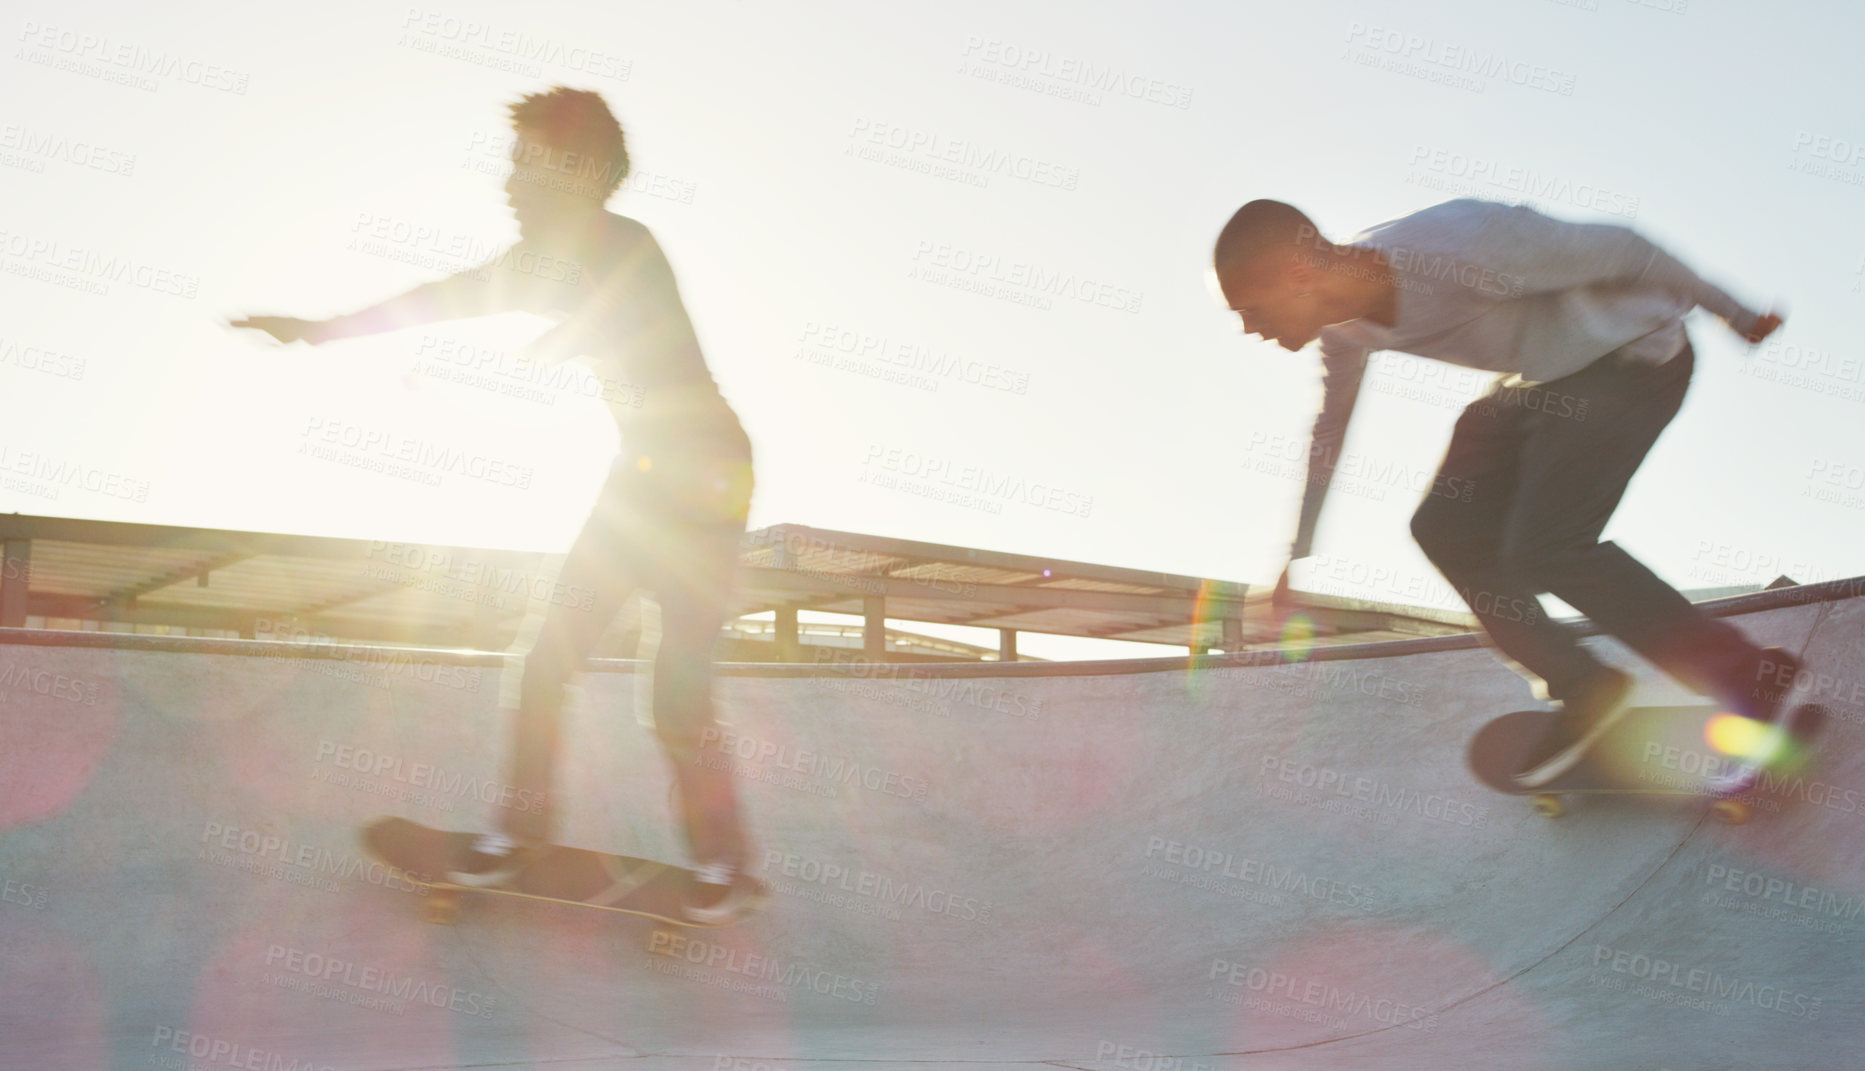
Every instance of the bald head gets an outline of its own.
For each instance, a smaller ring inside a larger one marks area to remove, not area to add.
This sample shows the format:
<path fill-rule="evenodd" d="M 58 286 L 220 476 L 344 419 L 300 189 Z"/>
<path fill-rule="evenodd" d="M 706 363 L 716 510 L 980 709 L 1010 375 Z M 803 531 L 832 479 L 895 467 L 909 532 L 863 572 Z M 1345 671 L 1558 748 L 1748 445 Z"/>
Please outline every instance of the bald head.
<path fill-rule="evenodd" d="M 1376 250 L 1338 246 L 1326 239 L 1305 213 L 1283 202 L 1259 199 L 1245 204 L 1230 218 L 1217 239 L 1213 257 L 1213 275 L 1227 307 L 1241 317 L 1245 331 L 1294 351 L 1314 340 L 1324 326 L 1367 315 L 1391 317 L 1390 273 Z M 1372 263 L 1361 267 L 1353 263 L 1362 253 L 1371 254 Z"/>
<path fill-rule="evenodd" d="M 1325 251 L 1331 247 L 1308 217 L 1290 204 L 1260 198 L 1245 204 L 1235 212 L 1218 236 L 1213 257 L 1214 265 L 1220 274 L 1251 271 L 1272 262 L 1285 262 L 1302 249 Z"/>

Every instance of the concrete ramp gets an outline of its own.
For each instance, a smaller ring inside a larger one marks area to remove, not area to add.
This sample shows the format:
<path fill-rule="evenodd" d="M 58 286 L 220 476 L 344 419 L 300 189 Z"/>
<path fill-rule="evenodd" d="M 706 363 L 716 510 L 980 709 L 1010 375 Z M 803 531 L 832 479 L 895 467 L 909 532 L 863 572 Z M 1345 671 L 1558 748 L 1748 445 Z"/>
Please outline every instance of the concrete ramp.
<path fill-rule="evenodd" d="M 1751 597 L 1731 609 L 1751 636 L 1804 653 L 1811 687 L 1836 712 L 1824 755 L 1804 775 L 1765 786 L 1751 824 L 1722 826 L 1700 801 L 1583 801 L 1555 822 L 1477 785 L 1461 765 L 1464 743 L 1485 717 L 1528 704 L 1523 683 L 1464 638 L 1338 650 L 1295 663 L 1248 656 L 1089 665 L 730 667 L 720 685 L 725 730 L 707 752 L 738 772 L 774 904 L 752 924 L 666 937 L 645 921 L 535 904 L 470 901 L 457 927 L 427 925 L 410 884 L 357 855 L 353 829 L 376 812 L 476 828 L 502 792 L 497 657 L 8 631 L 0 658 L 0 1068 L 67 1069 L 715 1068 L 1124 1068 L 1128 1071 L 1509 1068 L 1513 1071 L 1859 1067 L 1865 1043 L 1865 601 L 1838 585 Z M 638 666 L 601 665 L 576 692 L 562 785 L 571 843 L 673 858 L 666 765 L 637 717 Z M 1648 757 L 1660 774 L 1701 760 L 1685 749 Z M 1644 670 L 1646 699 L 1678 694 Z"/>

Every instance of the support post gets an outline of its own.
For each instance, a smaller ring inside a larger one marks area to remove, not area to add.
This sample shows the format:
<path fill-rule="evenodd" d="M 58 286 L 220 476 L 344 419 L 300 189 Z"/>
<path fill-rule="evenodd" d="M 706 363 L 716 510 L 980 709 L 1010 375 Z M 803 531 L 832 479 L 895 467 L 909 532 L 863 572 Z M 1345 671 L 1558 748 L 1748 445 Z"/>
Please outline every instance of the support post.
<path fill-rule="evenodd" d="M 27 618 L 30 577 L 31 540 L 6 540 L 0 547 L 0 627 L 24 627 Z"/>
<path fill-rule="evenodd" d="M 502 646 L 497 644 L 500 599 L 494 587 L 488 578 L 494 574 L 494 569 L 480 570 L 480 578 L 474 586 L 475 597 L 471 607 L 471 616 L 468 625 L 468 646 L 474 650 L 487 651 L 501 650 Z"/>
<path fill-rule="evenodd" d="M 778 662 L 797 662 L 801 656 L 797 608 L 793 606 L 781 606 L 775 609 L 775 657 Z"/>
<path fill-rule="evenodd" d="M 863 640 L 864 659 L 871 662 L 881 662 L 886 660 L 885 598 L 881 596 L 863 596 L 864 619 Z"/>

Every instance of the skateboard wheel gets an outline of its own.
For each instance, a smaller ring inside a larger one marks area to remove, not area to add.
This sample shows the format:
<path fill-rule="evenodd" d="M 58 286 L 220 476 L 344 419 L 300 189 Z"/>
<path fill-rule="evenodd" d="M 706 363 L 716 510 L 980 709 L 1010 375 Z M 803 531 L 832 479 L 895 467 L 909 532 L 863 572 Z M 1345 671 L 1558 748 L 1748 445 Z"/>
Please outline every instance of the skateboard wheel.
<path fill-rule="evenodd" d="M 1712 808 L 1712 814 L 1720 821 L 1729 825 L 1739 825 L 1747 823 L 1751 816 L 1751 809 L 1746 802 L 1735 799 L 1724 799 L 1716 802 Z"/>
<path fill-rule="evenodd" d="M 459 912 L 458 895 L 436 891 L 431 893 L 424 903 L 424 916 L 428 922 L 441 925 L 453 925 L 457 920 Z"/>
<path fill-rule="evenodd" d="M 1564 812 L 1564 807 L 1561 799 L 1558 795 L 1544 794 L 1533 797 L 1532 805 L 1536 813 L 1545 818 L 1559 818 Z"/>

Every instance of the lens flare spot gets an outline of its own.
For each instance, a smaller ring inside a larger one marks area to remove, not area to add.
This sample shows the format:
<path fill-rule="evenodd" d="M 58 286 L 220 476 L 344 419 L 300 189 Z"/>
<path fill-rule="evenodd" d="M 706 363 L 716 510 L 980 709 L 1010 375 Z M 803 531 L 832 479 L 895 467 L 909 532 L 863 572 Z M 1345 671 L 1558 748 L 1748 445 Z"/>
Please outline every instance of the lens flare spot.
<path fill-rule="evenodd" d="M 1298 612 L 1290 615 L 1284 622 L 1280 631 L 1280 646 L 1286 658 L 1291 661 L 1304 661 L 1314 644 L 1318 629 L 1312 617 L 1306 613 Z"/>
<path fill-rule="evenodd" d="M 1707 744 L 1720 753 L 1749 761 L 1766 762 L 1772 759 L 1780 749 L 1786 735 L 1780 728 L 1735 714 L 1723 713 L 1715 716 L 1705 725 L 1704 734 Z"/>

